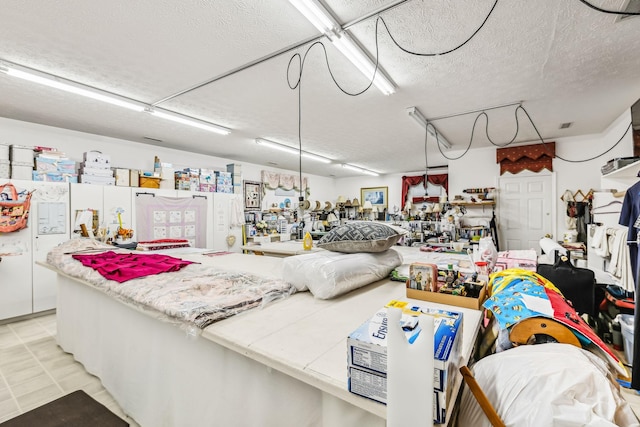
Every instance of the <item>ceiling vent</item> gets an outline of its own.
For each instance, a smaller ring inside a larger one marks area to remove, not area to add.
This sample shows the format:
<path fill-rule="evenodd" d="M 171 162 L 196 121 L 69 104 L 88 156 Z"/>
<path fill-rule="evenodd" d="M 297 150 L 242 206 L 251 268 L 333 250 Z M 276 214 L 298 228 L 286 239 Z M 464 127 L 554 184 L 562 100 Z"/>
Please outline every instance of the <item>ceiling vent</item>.
<path fill-rule="evenodd" d="M 565 122 L 560 125 L 560 129 L 566 129 L 572 126 L 573 122 Z"/>
<path fill-rule="evenodd" d="M 159 143 L 160 142 L 164 142 L 160 139 L 154 138 L 146 136 L 143 136 L 143 139 Z"/>
<path fill-rule="evenodd" d="M 624 6 L 621 10 L 621 12 L 636 13 L 640 13 L 640 0 L 626 0 Z M 619 22 L 639 15 L 618 15 L 615 22 Z"/>

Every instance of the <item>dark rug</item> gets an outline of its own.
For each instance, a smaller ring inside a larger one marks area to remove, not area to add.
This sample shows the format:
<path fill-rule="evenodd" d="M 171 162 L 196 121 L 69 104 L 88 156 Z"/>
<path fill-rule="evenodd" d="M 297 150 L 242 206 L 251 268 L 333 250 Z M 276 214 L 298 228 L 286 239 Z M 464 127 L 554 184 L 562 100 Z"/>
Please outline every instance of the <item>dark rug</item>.
<path fill-rule="evenodd" d="M 78 390 L 0 424 L 0 427 L 114 427 L 130 426 L 129 424 L 120 418 L 103 405 L 92 398 L 82 390 Z"/>

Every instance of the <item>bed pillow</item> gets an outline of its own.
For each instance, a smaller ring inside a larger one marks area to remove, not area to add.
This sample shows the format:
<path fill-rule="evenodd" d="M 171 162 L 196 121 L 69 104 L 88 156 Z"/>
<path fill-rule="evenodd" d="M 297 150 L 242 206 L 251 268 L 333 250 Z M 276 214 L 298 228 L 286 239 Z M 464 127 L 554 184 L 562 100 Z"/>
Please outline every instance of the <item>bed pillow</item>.
<path fill-rule="evenodd" d="M 309 290 L 317 299 L 330 299 L 377 281 L 387 277 L 393 269 L 402 263 L 402 256 L 394 249 L 379 253 L 366 253 L 348 254 L 329 251 L 322 251 L 288 257 L 283 259 L 283 279 L 295 286 L 298 291 Z"/>
<path fill-rule="evenodd" d="M 386 224 L 370 221 L 363 221 L 361 222 L 351 222 L 337 227 L 333 229 L 318 241 L 317 247 L 332 251 L 346 253 L 358 253 L 365 252 L 372 253 L 385 251 L 397 243 L 404 233 L 397 229 Z"/>

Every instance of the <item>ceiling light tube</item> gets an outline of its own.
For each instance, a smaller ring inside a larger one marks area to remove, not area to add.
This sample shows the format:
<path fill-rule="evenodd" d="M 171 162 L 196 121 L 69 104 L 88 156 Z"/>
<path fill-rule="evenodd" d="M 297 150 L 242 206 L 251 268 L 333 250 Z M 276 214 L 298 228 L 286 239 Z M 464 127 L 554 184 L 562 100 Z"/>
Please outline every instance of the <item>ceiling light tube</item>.
<path fill-rule="evenodd" d="M 391 80 L 385 75 L 379 67 L 375 71 L 375 64 L 362 48 L 356 44 L 352 38 L 346 33 L 325 7 L 316 0 L 290 0 L 290 3 L 294 5 L 318 30 L 328 37 L 340 52 L 348 59 L 370 80 L 376 71 L 373 83 L 384 95 L 389 95 L 395 92 L 395 86 Z"/>
<path fill-rule="evenodd" d="M 339 24 L 330 15 L 316 0 L 290 0 L 290 3 L 298 9 L 298 11 L 304 15 L 306 19 L 310 21 L 321 33 L 326 34 L 332 31 L 334 31 L 340 28 Z"/>
<path fill-rule="evenodd" d="M 441 135 L 436 133 L 437 130 L 433 124 L 428 122 L 428 121 L 422 114 L 417 107 L 408 107 L 406 110 L 409 116 L 417 122 L 421 127 L 426 129 L 428 133 L 437 138 L 438 143 L 447 149 L 452 149 L 452 144 L 448 141 Z"/>
<path fill-rule="evenodd" d="M 175 113 L 171 112 L 165 112 L 154 109 L 145 110 L 154 116 L 179 123 L 216 133 L 224 135 L 230 134 L 230 129 L 211 123 Z"/>
<path fill-rule="evenodd" d="M 300 150 L 289 146 L 271 141 L 261 138 L 257 138 L 255 141 L 256 143 L 264 146 L 299 156 Z M 302 157 L 312 160 L 328 164 L 332 162 L 330 159 L 308 152 L 302 151 Z"/>
<path fill-rule="evenodd" d="M 334 46 L 348 59 L 368 78 L 371 79 L 375 73 L 375 77 L 373 83 L 383 94 L 388 95 L 395 93 L 395 86 L 387 76 L 386 77 L 380 67 L 376 70 L 375 62 L 360 48 L 346 32 L 341 31 L 338 35 L 330 38 Z"/>
<path fill-rule="evenodd" d="M 346 164 L 342 164 L 342 167 L 346 169 L 354 171 L 373 176 L 379 176 L 379 174 L 375 172 L 348 164 L 344 163 Z"/>
<path fill-rule="evenodd" d="M 3 65 L 0 70 L 10 76 L 18 78 L 64 91 L 125 108 L 139 112 L 145 111 L 145 106 L 108 93 L 100 90 L 81 85 L 77 83 L 55 76 L 33 70 L 26 69 L 22 69 L 12 65 Z"/>

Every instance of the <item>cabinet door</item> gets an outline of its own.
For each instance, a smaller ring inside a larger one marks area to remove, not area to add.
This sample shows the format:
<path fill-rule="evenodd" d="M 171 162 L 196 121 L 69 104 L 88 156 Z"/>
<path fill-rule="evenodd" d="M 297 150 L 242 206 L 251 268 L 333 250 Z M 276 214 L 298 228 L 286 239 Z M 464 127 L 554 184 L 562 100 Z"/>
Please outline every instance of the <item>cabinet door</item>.
<path fill-rule="evenodd" d="M 77 230 L 75 226 L 76 215 L 81 211 L 88 209 L 97 211 L 98 217 L 98 225 L 104 221 L 104 210 L 103 206 L 104 190 L 106 186 L 86 184 L 76 183 L 70 183 L 70 215 L 71 231 L 72 233 Z"/>
<path fill-rule="evenodd" d="M 133 223 L 132 201 L 131 196 L 132 191 L 131 187 L 119 186 L 105 186 L 103 196 L 104 223 L 108 228 L 111 234 L 115 233 L 120 225 L 121 219 L 123 228 L 128 229 L 134 228 Z M 120 213 L 120 220 L 118 219 L 118 213 Z"/>
<path fill-rule="evenodd" d="M 0 233 L 0 255 L 2 259 L 0 263 L 0 320 L 32 313 L 32 264 L 32 245 L 31 232 L 34 221 L 31 215 L 28 220 L 28 228 L 8 233 Z M 23 190 L 31 190 L 30 181 L 20 181 L 11 181 L 19 192 Z"/>
<path fill-rule="evenodd" d="M 48 252 L 53 248 L 66 241 L 70 238 L 70 192 L 68 183 L 33 182 L 32 187 L 36 190 L 33 194 L 30 214 L 31 224 L 33 264 L 33 312 L 38 312 L 55 308 L 57 291 L 56 286 L 56 273 L 35 263 L 39 261 L 45 263 Z"/>

